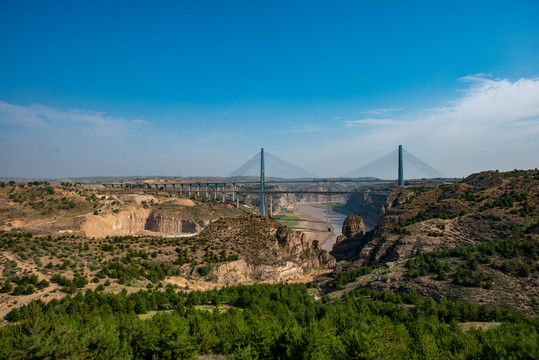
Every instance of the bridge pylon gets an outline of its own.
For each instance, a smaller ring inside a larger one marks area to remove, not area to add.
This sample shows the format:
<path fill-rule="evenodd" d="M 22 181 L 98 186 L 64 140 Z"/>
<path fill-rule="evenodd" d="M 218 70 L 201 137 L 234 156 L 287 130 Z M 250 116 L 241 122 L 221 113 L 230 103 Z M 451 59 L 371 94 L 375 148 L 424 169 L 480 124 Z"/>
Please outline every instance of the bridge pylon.
<path fill-rule="evenodd" d="M 261 148 L 261 153 L 260 174 L 260 192 L 261 190 L 260 197 L 260 214 L 262 215 L 266 215 L 265 196 L 265 178 L 264 157 L 264 150 L 265 149 Z"/>
<path fill-rule="evenodd" d="M 399 145 L 398 158 L 398 186 L 404 186 L 403 166 L 403 150 L 402 145 Z"/>

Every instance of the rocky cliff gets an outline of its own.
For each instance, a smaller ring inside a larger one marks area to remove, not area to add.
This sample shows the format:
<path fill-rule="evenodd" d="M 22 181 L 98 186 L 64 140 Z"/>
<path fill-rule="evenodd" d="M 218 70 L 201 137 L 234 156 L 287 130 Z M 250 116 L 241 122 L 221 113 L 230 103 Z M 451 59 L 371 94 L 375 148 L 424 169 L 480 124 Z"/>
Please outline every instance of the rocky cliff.
<path fill-rule="evenodd" d="M 184 234 L 190 234 L 199 232 L 203 227 L 210 222 L 201 220 L 199 222 L 191 221 L 176 217 L 159 214 L 151 212 L 148 217 L 145 224 L 144 229 L 169 235 Z"/>
<path fill-rule="evenodd" d="M 107 236 L 138 235 L 145 229 L 147 219 L 151 211 L 139 206 L 131 206 L 117 213 L 109 213 L 102 215 L 88 215 L 85 222 L 81 225 L 81 229 L 87 237 L 103 238 Z"/>
<path fill-rule="evenodd" d="M 370 276 L 361 277 L 348 288 L 369 287 L 378 291 L 415 292 L 421 295 L 437 298 L 445 297 L 453 300 L 474 302 L 499 307 L 512 307 L 536 317 L 539 312 L 539 261 L 539 170 L 520 171 L 516 170 L 507 173 L 487 172 L 471 175 L 460 183 L 429 188 L 419 187 L 407 187 L 396 190 L 387 198 L 383 212 L 376 227 L 364 235 L 344 239 L 333 247 L 332 253 L 339 262 L 336 268 L 342 270 L 368 265 L 383 265 Z"/>
<path fill-rule="evenodd" d="M 336 263 L 334 258 L 326 251 L 320 249 L 318 241 L 309 241 L 303 233 L 286 228 L 275 220 L 268 217 L 256 215 L 247 215 L 233 218 L 223 218 L 209 225 L 196 236 L 193 241 L 202 243 L 209 247 L 235 249 L 240 255 L 238 262 L 221 264 L 216 267 L 213 274 L 219 277 L 220 281 L 230 282 L 234 278 L 240 279 L 244 277 L 254 280 L 258 280 L 278 282 L 293 279 L 302 275 L 305 268 L 324 266 L 333 267 Z M 226 275 L 229 271 L 236 275 Z"/>
<path fill-rule="evenodd" d="M 507 173 L 486 172 L 472 175 L 458 184 L 440 186 L 435 188 L 407 187 L 395 190 L 387 198 L 382 208 L 381 215 L 375 228 L 362 236 L 346 239 L 335 246 L 332 254 L 338 259 L 357 260 L 360 265 L 385 263 L 402 261 L 426 252 L 486 242 L 502 237 L 516 228 L 529 228 L 529 233 L 534 231 L 536 210 L 539 205 L 539 181 L 533 171 L 518 176 Z"/>
<path fill-rule="evenodd" d="M 385 211 L 384 207 L 386 204 L 387 195 L 368 192 L 360 194 L 352 194 L 346 203 L 345 207 L 352 212 L 360 216 L 365 223 L 367 229 L 373 229 L 376 225 L 381 214 Z M 385 187 L 379 189 L 389 190 Z M 378 187 L 373 188 L 378 190 Z"/>

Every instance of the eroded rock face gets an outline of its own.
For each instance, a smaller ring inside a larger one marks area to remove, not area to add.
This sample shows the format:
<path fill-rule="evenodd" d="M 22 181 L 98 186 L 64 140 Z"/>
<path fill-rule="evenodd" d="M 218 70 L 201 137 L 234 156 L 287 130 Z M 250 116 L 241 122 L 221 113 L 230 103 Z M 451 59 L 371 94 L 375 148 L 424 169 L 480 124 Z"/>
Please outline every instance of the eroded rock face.
<path fill-rule="evenodd" d="M 278 229 L 275 235 L 279 247 L 284 248 L 288 254 L 294 258 L 299 263 L 306 262 L 307 266 L 316 267 L 323 265 L 326 265 L 331 267 L 335 265 L 336 261 L 327 251 L 321 249 L 320 246 L 319 241 L 315 240 L 312 243 L 308 241 L 306 235 L 301 232 L 282 227 Z"/>
<path fill-rule="evenodd" d="M 145 229 L 145 226 L 150 210 L 139 207 L 133 206 L 116 214 L 112 213 L 101 215 L 89 215 L 86 220 L 81 226 L 81 229 L 87 237 L 93 237 L 100 238 L 110 236 L 136 235 Z"/>
<path fill-rule="evenodd" d="M 200 225 L 194 222 L 185 220 L 184 219 L 152 213 L 151 213 L 146 220 L 145 229 L 156 232 L 174 235 L 174 234 L 191 233 L 197 233 L 200 229 Z"/>
<path fill-rule="evenodd" d="M 342 234 L 345 238 L 350 239 L 357 238 L 365 234 L 366 231 L 364 222 L 361 216 L 353 215 L 349 215 L 345 220 L 342 227 Z"/>
<path fill-rule="evenodd" d="M 298 264 L 292 261 L 288 261 L 279 265 L 267 265 L 263 264 L 257 265 L 253 265 L 248 263 L 243 259 L 216 265 L 213 273 L 217 278 L 217 282 L 221 285 L 232 285 L 249 283 L 255 281 L 260 281 L 268 283 L 274 283 L 285 282 L 296 278 L 302 276 L 304 272 L 302 267 Z"/>
<path fill-rule="evenodd" d="M 170 235 L 197 233 L 210 222 L 204 221 L 195 222 L 172 216 L 168 216 L 151 212 L 151 210 L 138 206 L 132 206 L 117 213 L 111 213 L 100 215 L 89 215 L 81 226 L 81 229 L 87 237 L 103 238 L 107 236 L 142 235 L 151 235 L 154 233 Z"/>
<path fill-rule="evenodd" d="M 357 239 L 342 239 L 334 246 L 332 253 L 337 259 L 357 261 L 356 265 L 366 265 L 402 262 L 423 253 L 487 242 L 502 237 L 517 225 L 523 228 L 527 234 L 538 234 L 538 226 L 529 226 L 522 209 L 538 207 L 539 181 L 532 179 L 533 171 L 529 171 L 525 176 L 518 177 L 514 174 L 499 174 L 495 172 L 486 172 L 472 175 L 460 183 L 431 187 L 406 187 L 397 189 L 389 195 L 383 208 L 382 214 L 375 228 Z M 514 196 L 511 211 L 500 206 L 494 206 L 494 201 Z"/>
<path fill-rule="evenodd" d="M 346 203 L 346 208 L 361 216 L 364 221 L 366 226 L 370 229 L 375 227 L 381 214 L 385 211 L 384 207 L 386 204 L 387 195 L 376 193 L 367 192 L 359 194 L 352 194 Z"/>
<path fill-rule="evenodd" d="M 297 231 L 292 230 L 284 227 L 277 230 L 275 236 L 279 245 L 285 249 L 291 256 L 298 257 L 304 252 L 308 249 L 309 245 L 305 234 Z"/>
<path fill-rule="evenodd" d="M 221 247 L 234 248 L 241 251 L 241 258 L 233 264 L 219 265 L 213 273 L 226 282 L 235 283 L 244 277 L 248 279 L 258 280 L 266 282 L 278 282 L 300 277 L 303 273 L 304 268 L 324 266 L 334 267 L 336 263 L 335 259 L 326 251 L 321 249 L 318 241 L 309 241 L 304 233 L 284 227 L 274 219 L 263 216 L 247 215 L 234 218 L 224 218 L 212 223 L 197 236 L 204 239 L 208 244 L 217 244 Z"/>

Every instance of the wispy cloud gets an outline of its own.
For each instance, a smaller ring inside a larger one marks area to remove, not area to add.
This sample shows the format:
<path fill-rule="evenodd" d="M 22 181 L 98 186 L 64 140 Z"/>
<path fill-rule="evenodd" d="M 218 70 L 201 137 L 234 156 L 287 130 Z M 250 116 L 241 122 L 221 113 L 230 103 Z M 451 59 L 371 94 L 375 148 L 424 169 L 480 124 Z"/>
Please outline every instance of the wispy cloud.
<path fill-rule="evenodd" d="M 76 109 L 60 110 L 50 107 L 39 105 L 23 106 L 10 104 L 0 100 L 0 124 L 11 128 L 38 131 L 66 132 L 75 135 L 75 133 L 82 133 L 100 137 L 114 137 L 123 136 L 132 131 L 149 126 L 150 123 L 141 119 L 127 119 L 108 115 L 103 112 Z"/>
<path fill-rule="evenodd" d="M 442 172 L 449 175 L 462 176 L 478 171 L 488 169 L 506 170 L 516 168 L 538 168 L 539 138 L 539 78 L 524 78 L 514 81 L 506 79 L 495 79 L 488 75 L 476 74 L 459 79 L 468 85 L 465 89 L 459 92 L 457 97 L 443 106 L 424 109 L 419 112 L 402 117 L 392 116 L 392 119 L 367 119 L 345 122 L 347 127 L 362 125 L 391 125 L 400 124 L 404 126 L 372 126 L 358 134 L 339 141 L 337 148 L 333 142 L 310 150 L 317 162 L 336 163 L 332 159 L 336 157 L 349 157 L 355 159 L 358 167 L 390 151 L 400 144 Z M 342 174 L 353 169 L 345 168 Z M 358 144 L 362 147 L 358 153 Z"/>
<path fill-rule="evenodd" d="M 307 133 L 318 132 L 326 130 L 318 125 L 316 124 L 306 123 L 301 125 L 295 126 L 288 130 L 287 132 L 292 133 Z"/>
<path fill-rule="evenodd" d="M 367 114 L 382 115 L 390 113 L 400 112 L 404 110 L 406 108 L 402 107 L 400 108 L 385 108 L 375 109 L 364 111 L 361 113 Z"/>
<path fill-rule="evenodd" d="M 391 119 L 376 119 L 369 118 L 365 119 L 355 120 L 349 121 L 345 121 L 346 126 L 349 127 L 355 127 L 363 125 L 376 126 L 378 126 L 399 125 L 403 123 L 402 121 L 398 121 Z"/>

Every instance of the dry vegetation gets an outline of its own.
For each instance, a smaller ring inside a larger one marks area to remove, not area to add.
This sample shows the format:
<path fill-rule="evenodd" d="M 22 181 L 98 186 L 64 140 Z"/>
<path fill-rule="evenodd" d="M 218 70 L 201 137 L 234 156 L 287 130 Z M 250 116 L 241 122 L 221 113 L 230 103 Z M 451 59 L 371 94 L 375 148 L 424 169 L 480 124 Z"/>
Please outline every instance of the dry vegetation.
<path fill-rule="evenodd" d="M 410 291 L 437 298 L 447 297 L 457 300 L 465 300 L 485 304 L 515 308 L 535 316 L 539 313 L 539 237 L 538 233 L 539 213 L 539 170 L 515 171 L 506 173 L 488 172 L 472 175 L 459 184 L 428 188 L 409 187 L 394 192 L 388 199 L 385 212 L 376 228 L 362 239 L 344 244 L 354 255 L 341 265 L 345 269 L 366 265 L 382 264 L 387 266 L 376 271 L 377 276 L 357 280 L 349 289 L 366 286 L 379 290 Z"/>

